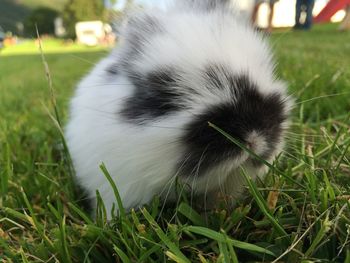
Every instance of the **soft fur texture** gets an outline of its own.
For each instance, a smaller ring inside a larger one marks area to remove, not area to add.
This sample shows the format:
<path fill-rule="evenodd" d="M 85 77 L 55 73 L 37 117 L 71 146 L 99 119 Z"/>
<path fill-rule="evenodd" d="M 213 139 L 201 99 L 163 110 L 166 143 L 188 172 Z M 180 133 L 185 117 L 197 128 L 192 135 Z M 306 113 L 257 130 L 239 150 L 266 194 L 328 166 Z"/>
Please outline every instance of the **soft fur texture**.
<path fill-rule="evenodd" d="M 122 32 L 121 41 L 113 52 L 99 63 L 80 83 L 71 104 L 71 117 L 65 132 L 79 182 L 94 201 L 96 189 L 100 192 L 108 212 L 116 201 L 111 187 L 98 166 L 104 162 L 119 190 L 125 209 L 136 208 L 149 202 L 157 194 L 168 200 L 174 198 L 173 189 L 176 177 L 196 195 L 206 194 L 215 204 L 216 194 L 219 190 L 234 200 L 242 193 L 244 180 L 238 172 L 240 166 L 245 167 L 252 178 L 264 175 L 266 168 L 209 126 L 208 121 L 212 122 L 245 144 L 268 161 L 272 161 L 280 152 L 283 145 L 283 133 L 287 126 L 287 119 L 291 104 L 286 93 L 286 85 L 274 77 L 274 66 L 269 48 L 265 40 L 246 24 L 239 21 L 225 0 L 182 0 L 165 11 L 153 10 L 135 14 L 129 20 Z"/>

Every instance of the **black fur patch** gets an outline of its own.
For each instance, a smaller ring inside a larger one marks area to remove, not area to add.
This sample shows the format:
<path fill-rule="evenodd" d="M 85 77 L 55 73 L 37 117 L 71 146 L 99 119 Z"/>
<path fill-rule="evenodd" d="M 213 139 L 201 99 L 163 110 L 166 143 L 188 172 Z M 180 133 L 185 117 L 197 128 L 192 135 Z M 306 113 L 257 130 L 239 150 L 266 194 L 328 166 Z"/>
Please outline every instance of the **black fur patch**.
<path fill-rule="evenodd" d="M 154 121 L 155 119 L 172 113 L 184 108 L 181 104 L 181 95 L 176 88 L 176 78 L 173 71 L 163 69 L 149 73 L 145 76 L 140 74 L 130 76 L 131 82 L 135 85 L 136 89 L 134 95 L 126 100 L 125 105 L 121 113 L 121 114 L 127 121 L 140 124 L 144 123 L 150 120 Z"/>
<path fill-rule="evenodd" d="M 279 94 L 274 94 L 267 96 L 262 95 L 258 90 L 255 84 L 251 82 L 246 75 L 240 75 L 233 78 L 227 82 L 232 82 L 232 93 L 236 98 L 236 102 L 234 101 L 219 105 L 210 107 L 200 115 L 197 115 L 195 120 L 186 127 L 188 131 L 183 138 L 183 143 L 187 149 L 183 156 L 180 160 L 178 165 L 182 175 L 187 176 L 200 176 L 208 169 L 219 164 L 223 161 L 232 160 L 237 157 L 242 153 L 241 149 L 222 135 L 208 125 L 208 121 L 219 127 L 241 142 L 246 144 L 245 140 L 250 132 L 256 131 L 264 136 L 268 144 L 268 150 L 263 155 L 266 159 L 272 152 L 279 140 L 282 132 L 281 123 L 287 118 L 284 114 L 284 102 Z M 213 75 L 211 80 L 220 87 L 220 78 L 217 78 Z M 206 71 L 206 75 L 211 75 L 216 71 Z"/>

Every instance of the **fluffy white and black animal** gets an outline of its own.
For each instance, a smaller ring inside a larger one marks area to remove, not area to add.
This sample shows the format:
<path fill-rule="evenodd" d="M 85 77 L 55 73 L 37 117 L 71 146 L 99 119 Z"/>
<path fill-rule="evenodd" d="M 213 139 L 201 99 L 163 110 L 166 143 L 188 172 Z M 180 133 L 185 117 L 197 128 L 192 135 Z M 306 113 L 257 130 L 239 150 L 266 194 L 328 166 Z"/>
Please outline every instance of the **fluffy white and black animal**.
<path fill-rule="evenodd" d="M 98 167 L 103 161 L 118 186 L 124 206 L 128 209 L 146 204 L 156 195 L 171 199 L 176 178 L 188 186 L 196 196 L 205 193 L 213 198 L 220 191 L 234 199 L 240 196 L 243 189 L 244 180 L 239 172 L 240 165 L 247 170 L 252 178 L 265 175 L 266 167 L 208 125 L 209 121 L 230 134 L 264 159 L 271 161 L 280 153 L 283 145 L 283 135 L 287 125 L 291 102 L 287 96 L 286 85 L 274 76 L 274 64 L 267 42 L 246 23 L 239 21 L 227 0 L 181 0 L 166 10 L 143 11 L 130 18 L 122 34 L 118 47 L 106 58 L 101 61 L 81 82 L 71 103 L 70 119 L 66 131 L 66 137 L 79 182 L 94 201 L 96 188 L 100 193 L 109 212 L 115 200 L 112 188 Z"/>

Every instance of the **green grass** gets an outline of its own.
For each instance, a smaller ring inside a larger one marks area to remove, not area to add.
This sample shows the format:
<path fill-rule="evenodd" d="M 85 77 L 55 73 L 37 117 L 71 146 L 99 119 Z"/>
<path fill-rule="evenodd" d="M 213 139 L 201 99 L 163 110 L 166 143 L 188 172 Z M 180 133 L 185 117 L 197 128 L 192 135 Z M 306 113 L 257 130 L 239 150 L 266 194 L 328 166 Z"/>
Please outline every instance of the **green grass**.
<path fill-rule="evenodd" d="M 45 51 L 45 54 L 60 53 L 89 52 L 98 51 L 102 51 L 106 49 L 98 46 L 94 47 L 88 47 L 84 45 L 75 43 L 71 41 L 58 40 L 56 39 L 48 38 L 42 42 L 42 47 Z M 0 51 L 2 56 L 26 55 L 34 55 L 32 54 L 40 55 L 39 45 L 38 42 L 30 40 L 20 40 L 20 43 L 17 45 L 7 47 Z"/>
<path fill-rule="evenodd" d="M 278 160 L 264 182 L 253 183 L 247 175 L 247 194 L 239 203 L 234 211 L 228 212 L 224 206 L 204 216 L 193 208 L 185 195 L 181 196 L 178 207 L 169 205 L 162 210 L 162 202 L 156 198 L 151 205 L 142 210 L 118 217 L 110 222 L 106 222 L 102 202 L 96 218 L 90 218 L 75 204 L 78 198 L 72 190 L 72 177 L 67 155 L 63 149 L 59 131 L 46 110 L 52 111 L 50 93 L 40 55 L 19 55 L 14 51 L 0 56 L 0 253 L 0 261 L 9 262 L 231 262 L 335 262 L 350 262 L 350 138 L 349 134 L 350 90 L 350 34 L 336 32 L 333 26 L 322 26 L 308 32 L 275 33 L 271 40 L 279 62 L 278 74 L 288 81 L 297 103 L 294 111 L 285 154 Z M 49 53 L 46 58 L 51 70 L 59 114 L 65 123 L 67 116 L 67 106 L 75 84 L 106 52 L 93 50 L 82 52 L 67 50 L 59 54 Z"/>

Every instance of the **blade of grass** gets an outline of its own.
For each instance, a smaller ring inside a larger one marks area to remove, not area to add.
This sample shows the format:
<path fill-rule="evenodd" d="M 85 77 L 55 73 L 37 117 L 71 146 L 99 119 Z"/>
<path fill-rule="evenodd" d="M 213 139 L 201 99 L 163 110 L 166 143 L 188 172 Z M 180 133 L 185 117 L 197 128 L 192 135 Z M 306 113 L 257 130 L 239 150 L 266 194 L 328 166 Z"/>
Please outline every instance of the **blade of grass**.
<path fill-rule="evenodd" d="M 235 263 L 239 263 L 237 256 L 232 245 L 229 244 L 227 245 L 230 255 L 231 262 Z M 226 232 L 222 230 L 223 231 L 221 231 L 225 239 L 225 242 L 228 243 L 227 241 L 229 237 L 227 236 Z"/>
<path fill-rule="evenodd" d="M 64 214 L 63 217 L 61 221 L 60 222 L 60 229 L 61 243 L 62 249 L 64 253 L 64 258 L 65 258 L 64 262 L 72 263 L 71 257 L 69 251 L 67 240 L 66 231 L 66 217 Z"/>
<path fill-rule="evenodd" d="M 96 201 L 97 205 L 96 206 L 96 222 L 98 226 L 102 227 L 106 225 L 108 221 L 107 218 L 107 213 L 105 205 L 103 200 L 98 190 L 96 190 Z"/>
<path fill-rule="evenodd" d="M 69 201 L 68 206 L 82 218 L 86 224 L 94 224 L 92 220 L 79 208 L 72 203 L 70 203 Z"/>
<path fill-rule="evenodd" d="M 86 263 L 90 262 L 89 257 L 90 254 L 92 250 L 93 250 L 100 238 L 101 237 L 97 237 L 94 242 L 90 245 L 89 249 L 85 252 L 85 257 L 83 263 Z"/>
<path fill-rule="evenodd" d="M 47 203 L 48 207 L 52 214 L 54 214 L 54 215 L 59 223 L 60 241 L 61 248 L 61 252 L 63 259 L 61 259 L 65 262 L 70 263 L 72 262 L 71 259 L 68 246 L 66 234 L 66 217 L 64 214 L 63 217 L 61 215 L 54 206 L 53 206 L 49 203 Z"/>
<path fill-rule="evenodd" d="M 324 181 L 326 185 L 326 189 L 331 202 L 334 202 L 335 198 L 336 200 L 336 195 L 334 190 L 328 178 L 326 171 L 324 169 L 323 173 L 324 177 Z"/>
<path fill-rule="evenodd" d="M 129 263 L 131 262 L 127 255 L 120 249 L 116 246 L 114 244 L 113 248 L 114 250 L 118 255 L 122 261 L 124 263 Z"/>
<path fill-rule="evenodd" d="M 126 227 L 122 230 L 125 232 L 121 233 L 120 231 L 117 231 L 117 234 L 120 240 L 124 245 L 126 248 L 125 252 L 128 252 L 130 256 L 131 255 L 134 259 L 135 258 L 137 257 L 134 251 L 131 246 L 132 244 L 128 239 L 124 238 L 123 233 L 125 233 L 127 226 L 124 226 Z M 130 233 L 133 231 L 129 231 Z"/>
<path fill-rule="evenodd" d="M 187 261 L 185 261 L 181 258 L 180 258 L 176 255 L 169 251 L 166 251 L 165 253 L 169 258 L 170 259 L 173 261 L 175 261 L 177 263 L 184 263 Z"/>
<path fill-rule="evenodd" d="M 22 246 L 20 249 L 21 258 L 23 263 L 29 263 L 29 262 L 24 252 Z"/>
<path fill-rule="evenodd" d="M 62 218 L 61 217 L 57 210 L 56 210 L 51 203 L 47 203 L 47 205 L 51 213 L 55 216 L 58 221 Z"/>
<path fill-rule="evenodd" d="M 142 213 L 146 219 L 154 230 L 158 236 L 162 241 L 177 258 L 181 260 L 181 262 L 183 262 L 190 263 L 190 262 L 186 257 L 180 250 L 167 236 L 156 222 L 153 217 L 149 214 L 147 210 L 144 208 L 143 210 L 142 208 Z"/>
<path fill-rule="evenodd" d="M 50 93 L 50 97 L 52 106 L 53 107 L 55 116 L 52 116 L 52 118 L 57 125 L 58 129 L 61 139 L 61 141 L 63 145 L 64 152 L 68 161 L 69 181 L 69 187 L 71 191 L 69 192 L 74 192 L 75 187 L 74 186 L 74 176 L 75 176 L 73 164 L 69 150 L 65 139 L 61 121 L 57 105 L 55 93 L 55 89 L 54 89 L 50 70 L 49 66 L 47 62 L 43 51 L 41 39 L 37 25 L 35 25 L 36 33 L 39 46 L 39 50 L 41 55 L 41 57 L 45 72 L 45 75 L 47 79 Z M 51 113 L 52 112 L 48 111 L 50 117 L 51 117 Z"/>
<path fill-rule="evenodd" d="M 45 75 L 47 79 L 49 87 L 51 98 L 51 102 L 55 112 L 55 116 L 58 123 L 59 123 L 60 127 L 62 127 L 60 119 L 57 108 L 57 104 L 54 90 L 51 76 L 50 69 L 47 62 L 43 51 L 41 39 L 37 26 L 36 25 L 36 30 L 37 38 L 39 46 L 39 50 L 40 52 L 43 65 L 44 65 Z"/>
<path fill-rule="evenodd" d="M 303 102 L 300 106 L 299 115 L 299 125 L 301 130 L 304 130 L 304 104 Z M 303 156 L 307 155 L 305 153 L 306 148 L 305 145 L 305 136 L 304 133 L 301 137 L 301 141 L 300 150 L 301 155 Z"/>
<path fill-rule="evenodd" d="M 327 167 L 331 166 L 330 165 L 331 159 L 333 155 L 333 153 L 337 145 L 337 143 L 344 129 L 344 127 L 340 127 L 332 144 L 332 146 L 329 154 L 327 159 L 326 166 Z M 349 123 L 350 115 L 350 111 L 345 119 L 345 123 Z"/>
<path fill-rule="evenodd" d="M 125 210 L 122 203 L 122 199 L 121 198 L 118 190 L 116 184 L 109 173 L 104 163 L 103 162 L 100 166 L 100 168 L 103 173 L 109 182 L 113 190 L 115 197 L 117 201 L 119 211 L 121 218 L 125 219 L 125 214 L 126 216 Z M 111 212 L 110 210 L 109 212 Z"/>
<path fill-rule="evenodd" d="M 344 158 L 349 151 L 350 145 L 350 140 L 346 145 L 344 150 L 339 159 L 338 163 L 337 163 L 335 171 L 338 172 L 343 160 L 344 160 Z"/>
<path fill-rule="evenodd" d="M 186 226 L 182 229 L 184 230 L 207 237 L 218 242 L 225 242 L 237 248 L 239 248 L 243 250 L 249 251 L 266 254 L 273 256 L 275 256 L 276 255 L 272 252 L 266 249 L 253 244 L 248 243 L 236 240 L 229 238 L 225 238 L 222 234 L 210 229 L 204 227 L 194 226 Z"/>
<path fill-rule="evenodd" d="M 142 263 L 142 262 L 146 262 L 146 260 L 149 260 L 150 256 L 151 255 L 161 249 L 162 248 L 158 245 L 154 245 L 143 254 L 140 257 L 137 262 Z"/>
<path fill-rule="evenodd" d="M 1 191 L 0 198 L 1 196 L 0 203 L 0 204 L 3 203 L 3 202 L 6 198 L 8 190 L 8 184 L 11 177 L 12 179 L 13 173 L 13 169 L 11 161 L 11 156 L 10 147 L 8 143 L 5 143 L 5 150 L 3 154 L 5 156 L 3 157 L 5 164 L 5 169 L 0 173 Z M 1 168 L 0 170 L 1 172 Z"/>
<path fill-rule="evenodd" d="M 196 225 L 200 226 L 204 226 L 206 225 L 201 216 L 186 203 L 182 202 L 178 208 L 178 212 L 179 212 L 190 220 Z"/>
<path fill-rule="evenodd" d="M 11 208 L 6 207 L 5 209 L 4 207 L 4 211 L 7 215 L 8 214 L 13 217 L 22 221 L 30 224 L 31 222 L 27 219 L 29 218 L 24 215 L 24 214 L 17 211 Z"/>
<path fill-rule="evenodd" d="M 279 223 L 273 216 L 270 211 L 264 199 L 251 179 L 246 173 L 243 168 L 242 170 L 241 168 L 242 173 L 244 176 L 248 184 L 250 190 L 252 194 L 260 209 L 266 217 L 271 223 L 276 231 L 284 238 L 285 238 L 290 241 L 288 235 L 284 229 Z"/>
<path fill-rule="evenodd" d="M 201 263 L 208 263 L 208 262 L 204 257 L 203 255 L 199 254 L 198 255 L 199 259 Z"/>
<path fill-rule="evenodd" d="M 21 230 L 25 230 L 26 228 L 26 227 L 22 225 L 17 222 L 6 217 L 0 219 L 0 223 L 5 223 L 6 222 L 11 224 L 21 229 Z M 1 224 L 0 225 L 0 235 L 2 230 L 1 228 Z"/>
<path fill-rule="evenodd" d="M 220 254 L 223 257 L 224 261 L 225 262 L 230 262 L 230 258 L 227 246 L 228 244 L 225 242 L 218 242 L 218 243 Z"/>
<path fill-rule="evenodd" d="M 344 263 L 350 263 L 350 250 L 347 250 L 345 262 L 344 260 Z"/>
<path fill-rule="evenodd" d="M 307 257 L 311 256 L 315 251 L 315 249 L 319 243 L 323 240 L 324 236 L 329 232 L 333 223 L 333 222 L 329 220 L 329 213 L 328 213 L 325 219 L 322 223 L 321 229 L 318 232 L 315 238 L 312 243 L 308 249 L 305 253 L 304 256 Z"/>
<path fill-rule="evenodd" d="M 30 218 L 28 218 L 28 220 L 36 230 L 39 234 L 47 246 L 53 251 L 54 251 L 54 246 L 51 240 L 45 234 L 43 226 L 40 224 L 35 215 L 32 207 L 22 187 L 21 190 L 22 196 L 26 205 L 28 209 L 30 214 Z"/>

